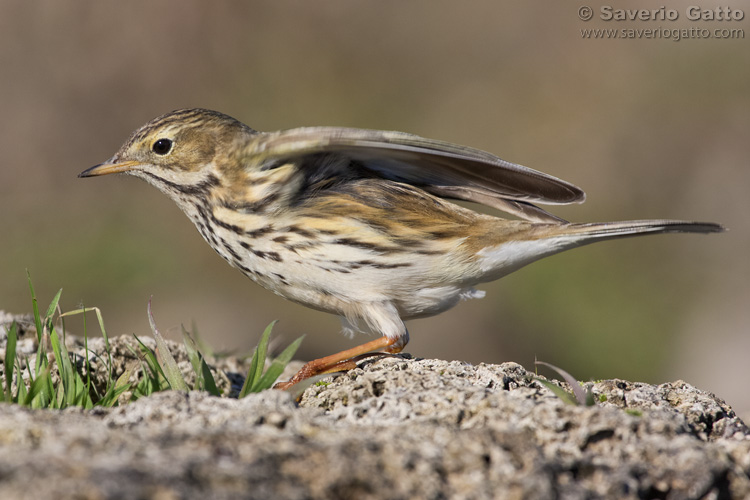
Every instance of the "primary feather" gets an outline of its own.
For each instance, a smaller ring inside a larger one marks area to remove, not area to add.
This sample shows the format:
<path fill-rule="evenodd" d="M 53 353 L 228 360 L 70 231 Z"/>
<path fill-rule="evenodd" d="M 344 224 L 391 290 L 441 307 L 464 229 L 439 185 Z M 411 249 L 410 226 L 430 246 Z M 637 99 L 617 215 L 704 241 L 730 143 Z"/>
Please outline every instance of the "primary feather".
<path fill-rule="evenodd" d="M 264 160 L 273 162 L 302 160 L 321 153 L 338 155 L 344 157 L 384 179 L 413 185 L 437 196 L 474 202 L 502 210 L 528 220 L 559 222 L 560 219 L 535 206 L 531 202 L 550 204 L 581 203 L 585 198 L 584 192 L 570 183 L 541 172 L 509 162 L 484 151 L 403 133 L 345 128 L 315 127 L 288 130 L 264 135 L 255 142 L 253 149 L 261 154 Z"/>

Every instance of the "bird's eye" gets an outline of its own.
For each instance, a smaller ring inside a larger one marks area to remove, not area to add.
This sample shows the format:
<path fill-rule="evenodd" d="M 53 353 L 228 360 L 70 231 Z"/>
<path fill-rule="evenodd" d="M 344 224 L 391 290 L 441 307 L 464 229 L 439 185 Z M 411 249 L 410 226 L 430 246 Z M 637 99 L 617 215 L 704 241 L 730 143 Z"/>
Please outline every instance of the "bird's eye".
<path fill-rule="evenodd" d="M 158 155 L 162 156 L 167 154 L 172 150 L 173 142 L 169 139 L 162 138 L 158 140 L 154 143 L 152 147 L 152 151 Z"/>

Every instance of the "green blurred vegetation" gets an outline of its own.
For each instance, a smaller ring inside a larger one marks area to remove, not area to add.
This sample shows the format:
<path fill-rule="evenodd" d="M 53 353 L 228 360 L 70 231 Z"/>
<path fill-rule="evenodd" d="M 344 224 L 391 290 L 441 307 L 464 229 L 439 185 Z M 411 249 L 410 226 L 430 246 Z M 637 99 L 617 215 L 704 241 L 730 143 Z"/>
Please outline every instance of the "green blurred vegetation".
<path fill-rule="evenodd" d="M 175 108 L 197 106 L 219 109 L 261 131 L 308 125 L 334 125 L 401 130 L 478 147 L 581 185 L 590 196 L 586 205 L 553 209 L 566 219 L 586 221 L 664 217 L 715 220 L 730 226 L 730 233 L 711 237 L 667 236 L 608 243 L 548 259 L 483 288 L 490 291 L 484 300 L 465 303 L 437 318 L 410 323 L 412 354 L 480 362 L 518 361 L 530 368 L 535 355 L 567 370 L 581 380 L 616 376 L 651 381 L 681 377 L 722 394 L 724 380 L 748 378 L 740 356 L 748 347 L 749 209 L 750 53 L 747 40 L 582 40 L 580 28 L 622 27 L 578 20 L 574 4 L 471 3 L 297 2 L 58 2 L 50 1 L 0 3 L 0 105 L 4 111 L 0 124 L 0 310 L 27 312 L 25 268 L 37 277 L 37 292 L 45 297 L 64 287 L 62 307 L 97 306 L 103 309 L 111 335 L 150 332 L 142 311 L 149 296 L 155 295 L 167 338 L 179 339 L 180 324 L 195 321 L 210 342 L 220 348 L 247 349 L 271 319 L 281 319 L 275 330 L 287 342 L 308 332 L 300 357 L 322 356 L 364 340 L 340 337 L 338 320 L 287 302 L 257 287 L 218 258 L 172 203 L 154 189 L 134 179 L 76 179 L 78 172 L 111 156 L 132 130 L 155 116 Z M 726 368 L 741 370 L 717 379 L 706 355 Z"/>

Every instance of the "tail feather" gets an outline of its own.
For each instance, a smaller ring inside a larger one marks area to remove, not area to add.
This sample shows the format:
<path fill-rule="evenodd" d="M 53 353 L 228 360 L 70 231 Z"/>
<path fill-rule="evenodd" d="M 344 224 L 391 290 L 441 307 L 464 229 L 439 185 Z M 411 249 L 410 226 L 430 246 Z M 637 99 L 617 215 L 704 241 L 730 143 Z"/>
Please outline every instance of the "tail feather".
<path fill-rule="evenodd" d="M 569 224 L 565 232 L 574 233 L 578 232 L 592 235 L 610 236 L 614 237 L 647 233 L 713 233 L 722 232 L 726 230 L 722 225 L 716 223 L 674 220 L 636 220 L 629 221 L 598 223 L 577 223 Z"/>
<path fill-rule="evenodd" d="M 722 225 L 716 223 L 673 220 L 638 220 L 634 221 L 609 222 L 605 223 L 579 223 L 560 225 L 560 233 L 570 235 L 584 235 L 597 241 L 616 238 L 649 234 L 676 233 L 701 233 L 705 234 L 722 232 L 726 230 Z"/>
<path fill-rule="evenodd" d="M 537 260 L 566 250 L 604 240 L 649 234 L 672 233 L 711 233 L 722 232 L 726 229 L 717 223 L 669 220 L 642 220 L 631 221 L 596 223 L 530 224 L 524 236 L 509 239 L 504 235 L 506 241 L 485 247 L 477 253 L 480 275 L 479 280 L 483 282 L 495 280 Z"/>

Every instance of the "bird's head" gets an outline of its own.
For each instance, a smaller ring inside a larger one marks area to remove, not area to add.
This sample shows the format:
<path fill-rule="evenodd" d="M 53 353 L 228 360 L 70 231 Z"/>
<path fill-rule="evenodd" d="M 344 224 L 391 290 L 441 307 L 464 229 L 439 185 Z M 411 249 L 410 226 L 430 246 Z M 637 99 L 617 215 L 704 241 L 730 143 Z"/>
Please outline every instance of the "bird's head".
<path fill-rule="evenodd" d="M 232 155 L 240 151 L 243 144 L 256 132 L 233 118 L 218 112 L 204 109 L 183 109 L 166 114 L 152 120 L 134 132 L 113 157 L 80 173 L 78 177 L 90 177 L 118 173 L 125 173 L 142 178 L 166 193 L 172 195 L 206 183 L 214 172 L 229 160 Z"/>

